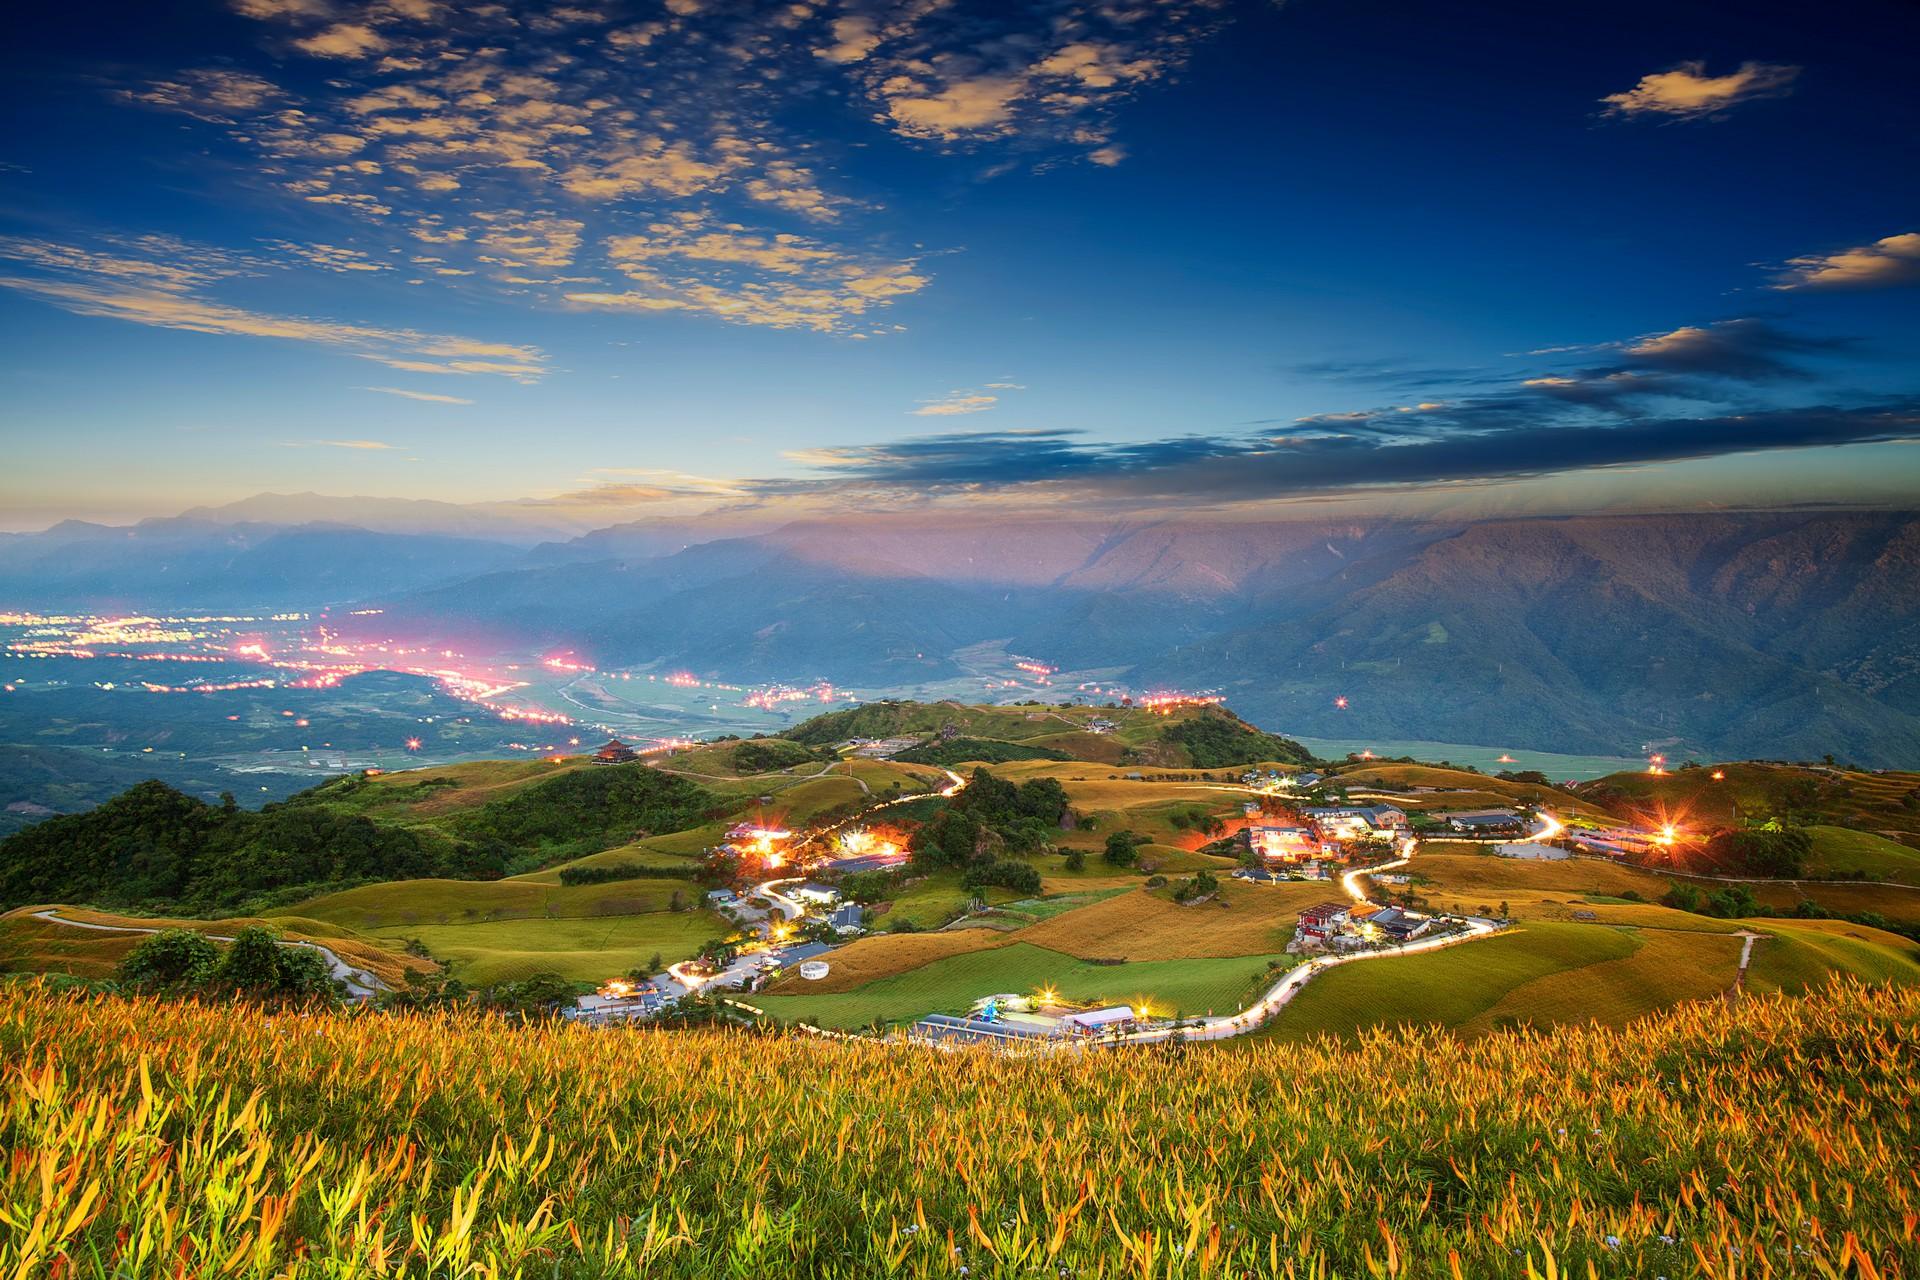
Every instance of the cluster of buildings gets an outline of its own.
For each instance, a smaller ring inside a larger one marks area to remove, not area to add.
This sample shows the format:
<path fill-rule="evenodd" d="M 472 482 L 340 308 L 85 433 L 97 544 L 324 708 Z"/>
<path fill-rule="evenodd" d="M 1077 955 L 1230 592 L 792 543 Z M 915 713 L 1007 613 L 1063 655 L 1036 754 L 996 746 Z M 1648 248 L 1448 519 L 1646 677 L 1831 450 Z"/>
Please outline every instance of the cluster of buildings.
<path fill-rule="evenodd" d="M 1618 858 L 1652 856 L 1673 846 L 1674 838 L 1669 830 L 1654 831 L 1618 826 L 1599 828 L 1567 828 L 1561 835 L 1568 845 L 1578 852 Z"/>
<path fill-rule="evenodd" d="M 1030 997 L 1006 993 L 982 998 L 965 1015 L 931 1014 L 915 1024 L 910 1033 L 913 1037 L 935 1043 L 1028 1043 L 1040 1048 L 1098 1041 L 1102 1037 L 1115 1036 L 1138 1029 L 1149 1021 L 1148 1010 L 1125 1005 L 1105 1006 L 1081 1009 L 1060 1003 L 1051 992 Z"/>
<path fill-rule="evenodd" d="M 1383 843 L 1398 846 L 1413 839 L 1407 814 L 1391 805 L 1379 804 L 1362 806 L 1308 806 L 1297 810 L 1298 818 L 1289 823 L 1253 822 L 1244 831 L 1248 846 L 1260 859 L 1261 865 L 1236 872 L 1241 879 L 1262 882 L 1290 879 L 1331 879 L 1332 865 L 1346 863 L 1356 843 Z M 1258 805 L 1248 805 L 1249 819 L 1262 816 Z"/>
<path fill-rule="evenodd" d="M 839 748 L 842 753 L 862 758 L 877 759 L 886 759 L 920 745 L 925 739 L 924 735 L 910 735 L 875 739 L 851 739 Z"/>
<path fill-rule="evenodd" d="M 1274 769 L 1245 771 L 1241 776 L 1242 784 L 1254 790 L 1269 794 L 1298 794 L 1312 789 L 1324 781 L 1323 775 L 1317 772 L 1290 773 Z"/>
<path fill-rule="evenodd" d="M 1372 905 L 1328 902 L 1302 911 L 1297 918 L 1296 944 L 1308 948 L 1354 949 L 1370 945 L 1406 943 L 1430 934 L 1440 923 L 1437 918 L 1394 906 L 1376 907 Z"/>

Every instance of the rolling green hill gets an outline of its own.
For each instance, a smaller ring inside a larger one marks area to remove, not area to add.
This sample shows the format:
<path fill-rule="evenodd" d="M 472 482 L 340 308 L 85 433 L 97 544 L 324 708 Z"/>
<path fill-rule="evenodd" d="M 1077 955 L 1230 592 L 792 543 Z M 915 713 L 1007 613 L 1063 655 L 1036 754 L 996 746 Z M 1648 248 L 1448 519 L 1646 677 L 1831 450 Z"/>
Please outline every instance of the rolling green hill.
<path fill-rule="evenodd" d="M 88 813 L 52 818 L 0 842 L 0 907 L 54 901 L 199 912 L 292 901 L 340 884 L 436 877 L 485 880 L 697 824 L 716 805 L 716 796 L 690 781 L 637 765 L 589 769 L 517 764 L 452 766 L 422 778 L 346 776 L 257 812 L 203 802 L 155 782 L 143 783 Z"/>

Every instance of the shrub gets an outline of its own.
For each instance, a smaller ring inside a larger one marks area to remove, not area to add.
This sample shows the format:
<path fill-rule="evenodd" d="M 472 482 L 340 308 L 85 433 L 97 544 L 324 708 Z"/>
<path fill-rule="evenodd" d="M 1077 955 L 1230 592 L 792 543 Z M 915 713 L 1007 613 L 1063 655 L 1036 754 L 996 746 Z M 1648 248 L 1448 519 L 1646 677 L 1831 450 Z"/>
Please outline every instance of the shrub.
<path fill-rule="evenodd" d="M 219 963 L 219 951 L 215 944 L 199 932 L 171 927 L 146 937 L 121 962 L 117 973 L 121 981 L 137 989 L 156 991 L 200 988 L 205 983 Z"/>
<path fill-rule="evenodd" d="M 1106 838 L 1103 857 L 1108 864 L 1119 867 L 1130 867 L 1138 864 L 1138 847 L 1149 842 L 1148 837 L 1129 830 L 1110 833 Z"/>

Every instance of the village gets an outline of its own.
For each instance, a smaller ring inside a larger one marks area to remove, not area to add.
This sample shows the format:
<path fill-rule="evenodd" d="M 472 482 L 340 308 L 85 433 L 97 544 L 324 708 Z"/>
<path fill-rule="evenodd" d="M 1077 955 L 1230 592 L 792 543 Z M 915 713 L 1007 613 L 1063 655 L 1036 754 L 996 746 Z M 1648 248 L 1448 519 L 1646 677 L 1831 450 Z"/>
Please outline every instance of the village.
<path fill-rule="evenodd" d="M 1227 1016 L 1186 1017 L 1142 999 L 1125 1004 L 1074 1001 L 1043 985 L 1026 991 L 982 991 L 962 1007 L 928 1011 L 898 1036 L 931 1046 L 984 1043 L 1033 1048 L 1113 1045 L 1240 1034 L 1268 1018 L 1325 966 L 1469 942 L 1508 927 L 1499 916 L 1456 914 L 1415 906 L 1413 863 L 1424 840 L 1476 845 L 1505 858 L 1552 861 L 1582 856 L 1622 859 L 1654 856 L 1681 837 L 1673 828 L 1569 826 L 1538 805 L 1453 810 L 1403 807 L 1419 792 L 1340 787 L 1316 771 L 1258 768 L 1217 787 L 1238 797 L 1240 818 L 1204 852 L 1233 860 L 1231 879 L 1253 887 L 1327 883 L 1327 900 L 1292 913 L 1287 953 L 1295 962 L 1261 1001 Z M 707 855 L 709 865 L 726 867 L 729 883 L 705 892 L 705 905 L 736 927 L 697 956 L 656 973 L 615 978 L 578 1000 L 567 1016 L 590 1025 L 621 1024 L 671 1015 L 692 998 L 752 1019 L 754 994 L 791 974 L 806 982 L 828 978 L 839 949 L 874 931 L 874 913 L 849 891 L 867 875 L 911 875 L 910 830 L 887 822 L 883 806 L 814 831 L 746 821 L 736 823 Z M 850 740 L 838 748 L 847 756 L 881 760 L 916 744 L 917 738 Z M 616 739 L 598 750 L 595 762 L 619 765 L 636 755 Z M 932 795 L 953 796 L 968 780 L 948 769 L 948 786 Z"/>

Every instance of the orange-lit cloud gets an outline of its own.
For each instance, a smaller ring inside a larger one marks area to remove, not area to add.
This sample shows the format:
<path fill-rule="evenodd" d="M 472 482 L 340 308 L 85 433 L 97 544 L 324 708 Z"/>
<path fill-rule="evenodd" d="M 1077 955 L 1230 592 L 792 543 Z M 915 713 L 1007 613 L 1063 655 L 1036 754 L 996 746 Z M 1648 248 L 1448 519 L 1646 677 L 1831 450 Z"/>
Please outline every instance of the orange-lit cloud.
<path fill-rule="evenodd" d="M 1717 76 L 1707 74 L 1705 62 L 1691 61 L 1661 72 L 1644 75 L 1633 89 L 1601 98 L 1611 114 L 1620 116 L 1689 119 L 1715 116 L 1738 103 L 1788 94 L 1801 68 L 1789 65 L 1748 62 L 1733 72 Z"/>
<path fill-rule="evenodd" d="M 1920 284 L 1920 233 L 1909 232 L 1886 237 L 1867 245 L 1827 254 L 1803 256 L 1789 260 L 1786 271 L 1775 280 L 1773 287 L 1778 290 L 1870 288 Z"/>

